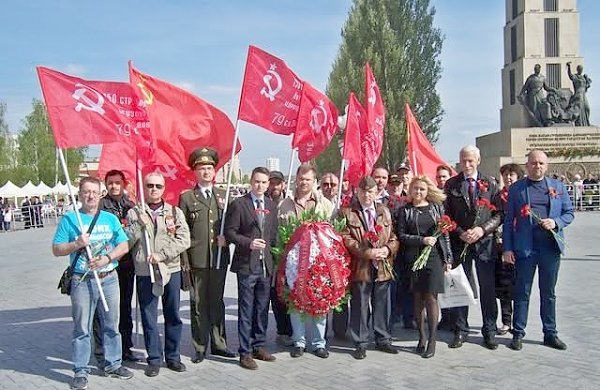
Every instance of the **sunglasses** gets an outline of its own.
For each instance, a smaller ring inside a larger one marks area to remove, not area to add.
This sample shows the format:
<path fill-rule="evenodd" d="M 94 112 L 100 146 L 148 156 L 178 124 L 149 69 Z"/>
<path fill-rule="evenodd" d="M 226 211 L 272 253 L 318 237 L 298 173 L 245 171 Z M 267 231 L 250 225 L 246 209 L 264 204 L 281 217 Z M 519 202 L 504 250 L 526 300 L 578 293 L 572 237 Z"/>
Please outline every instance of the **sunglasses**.
<path fill-rule="evenodd" d="M 150 183 L 146 183 L 146 188 L 149 189 L 155 188 L 160 190 L 164 188 L 164 184 L 158 184 Z"/>
<path fill-rule="evenodd" d="M 337 183 L 334 183 L 327 182 L 320 184 L 324 187 L 333 187 L 337 186 Z"/>

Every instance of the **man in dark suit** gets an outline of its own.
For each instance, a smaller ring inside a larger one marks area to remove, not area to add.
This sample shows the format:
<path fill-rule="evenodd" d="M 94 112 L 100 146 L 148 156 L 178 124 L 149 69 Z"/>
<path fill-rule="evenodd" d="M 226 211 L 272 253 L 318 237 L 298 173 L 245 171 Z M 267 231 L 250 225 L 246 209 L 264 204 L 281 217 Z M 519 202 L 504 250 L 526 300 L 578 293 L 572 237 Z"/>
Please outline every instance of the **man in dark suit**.
<path fill-rule="evenodd" d="M 563 231 L 574 219 L 573 206 L 564 184 L 557 180 L 544 176 L 548 168 L 546 154 L 540 150 L 533 150 L 529 153 L 526 167 L 528 176 L 511 185 L 509 189 L 507 209 L 503 227 L 503 261 L 510 264 L 515 264 L 516 275 L 513 293 L 514 305 L 513 328 L 513 339 L 509 347 L 514 350 L 521 350 L 528 316 L 530 292 L 536 268 L 539 270 L 540 310 L 544 336 L 544 345 L 564 351 L 568 346 L 558 338 L 556 328 L 555 289 L 560 263 L 560 257 L 565 245 Z"/>
<path fill-rule="evenodd" d="M 265 361 L 274 361 L 275 357 L 265 349 L 268 320 L 268 314 L 271 282 L 271 278 L 274 272 L 271 250 L 276 244 L 278 222 L 277 217 L 277 206 L 272 200 L 265 196 L 269 183 L 269 170 L 263 167 L 257 167 L 252 171 L 251 180 L 251 193 L 235 200 L 230 206 L 226 216 L 225 233 L 226 240 L 236 245 L 231 270 L 237 274 L 238 284 L 238 323 L 240 364 L 243 368 L 255 370 L 258 366 L 254 359 Z"/>
<path fill-rule="evenodd" d="M 472 269 L 474 261 L 479 283 L 481 309 L 483 320 L 482 333 L 485 347 L 494 350 L 498 345 L 495 339 L 497 328 L 496 324 L 498 312 L 495 294 L 495 262 L 496 252 L 493 233 L 500 223 L 500 216 L 492 207 L 487 205 L 498 191 L 497 185 L 494 179 L 478 172 L 478 166 L 480 162 L 480 150 L 475 146 L 469 145 L 462 148 L 460 152 L 461 173 L 449 179 L 444 186 L 447 197 L 445 206 L 446 212 L 458 225 L 457 229 L 450 233 L 451 244 L 455 262 L 462 263 L 467 278 L 475 289 Z M 467 338 L 469 330 L 468 321 L 468 306 L 451 308 L 451 322 L 455 337 L 448 347 L 453 348 L 459 348 Z"/>
<path fill-rule="evenodd" d="M 229 261 L 229 252 L 224 236 L 219 235 L 221 220 L 223 213 L 225 194 L 223 190 L 213 187 L 212 183 L 215 176 L 215 166 L 218 162 L 218 155 L 215 150 L 206 148 L 195 149 L 189 157 L 189 165 L 195 172 L 197 179 L 197 187 L 181 194 L 179 205 L 184 214 L 191 232 L 191 247 L 183 255 L 183 266 L 191 268 L 190 304 L 192 340 L 196 353 L 192 360 L 193 364 L 204 361 L 210 338 L 211 354 L 229 358 L 237 357 L 235 353 L 228 350 L 225 329 L 225 308 L 223 297 L 227 268 Z M 217 255 L 219 246 L 223 249 L 218 267 Z"/>

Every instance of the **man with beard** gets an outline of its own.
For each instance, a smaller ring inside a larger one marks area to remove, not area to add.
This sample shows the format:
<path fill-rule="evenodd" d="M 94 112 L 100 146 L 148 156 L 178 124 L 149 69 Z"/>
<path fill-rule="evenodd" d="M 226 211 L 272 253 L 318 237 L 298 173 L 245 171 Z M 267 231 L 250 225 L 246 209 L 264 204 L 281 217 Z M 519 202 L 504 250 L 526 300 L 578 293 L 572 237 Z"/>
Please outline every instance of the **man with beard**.
<path fill-rule="evenodd" d="M 133 331 L 132 310 L 132 303 L 134 288 L 134 266 L 130 253 L 126 253 L 121 259 L 117 271 L 119 282 L 120 301 L 119 302 L 119 332 L 121 333 L 122 349 L 122 361 L 138 362 L 142 359 L 132 352 L 133 342 L 132 335 Z M 100 199 L 99 208 L 116 216 L 123 227 L 127 227 L 127 221 L 126 217 L 129 210 L 136 206 L 127 197 L 124 193 L 126 182 L 124 173 L 119 170 L 110 170 L 105 176 L 105 184 L 107 191 L 106 196 Z M 94 354 L 99 365 L 104 365 L 102 336 L 99 331 L 100 327 L 98 311 L 94 317 L 94 339 L 95 343 Z M 97 310 L 103 310 L 100 306 Z"/>
<path fill-rule="evenodd" d="M 276 323 L 277 332 L 276 341 L 279 344 L 283 346 L 293 346 L 292 335 L 292 328 L 289 315 L 287 312 L 287 306 L 278 298 L 275 286 L 271 286 L 270 296 L 271 306 Z M 283 174 L 279 171 L 271 171 L 269 175 L 269 186 L 265 195 L 269 198 L 274 201 L 278 208 L 286 197 L 286 185 Z"/>

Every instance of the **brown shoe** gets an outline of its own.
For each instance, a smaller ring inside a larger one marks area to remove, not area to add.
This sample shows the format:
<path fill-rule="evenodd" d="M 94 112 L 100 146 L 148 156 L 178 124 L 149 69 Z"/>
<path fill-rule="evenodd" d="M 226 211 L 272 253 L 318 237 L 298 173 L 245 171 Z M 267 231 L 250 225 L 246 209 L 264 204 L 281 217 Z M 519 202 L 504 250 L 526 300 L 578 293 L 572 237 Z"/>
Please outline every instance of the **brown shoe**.
<path fill-rule="evenodd" d="M 262 348 L 258 348 L 258 349 L 254 351 L 253 356 L 256 359 L 268 362 L 276 361 L 276 357 L 269 353 L 266 349 Z"/>
<path fill-rule="evenodd" d="M 258 366 L 254 359 L 253 359 L 251 355 L 247 354 L 248 355 L 242 355 L 240 358 L 240 366 L 243 368 L 251 370 L 257 370 Z"/>

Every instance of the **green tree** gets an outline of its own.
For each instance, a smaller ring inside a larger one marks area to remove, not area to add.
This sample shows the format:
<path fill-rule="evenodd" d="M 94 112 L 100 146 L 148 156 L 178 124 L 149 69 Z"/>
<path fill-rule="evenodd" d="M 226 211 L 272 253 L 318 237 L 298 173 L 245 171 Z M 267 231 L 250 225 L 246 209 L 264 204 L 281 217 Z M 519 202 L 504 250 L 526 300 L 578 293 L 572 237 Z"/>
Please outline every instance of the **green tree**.
<path fill-rule="evenodd" d="M 32 112 L 25 117 L 21 131 L 18 136 L 18 167 L 23 174 L 14 184 L 21 185 L 30 180 L 35 184 L 43 181 L 52 187 L 57 176 L 60 181 L 66 182 L 60 165 L 56 163 L 56 147 L 48 119 L 45 107 L 40 100 L 34 99 L 32 103 Z M 72 180 L 76 178 L 80 165 L 83 161 L 86 148 L 64 150 L 65 158 L 68 167 L 69 175 Z"/>
<path fill-rule="evenodd" d="M 443 112 L 436 87 L 441 75 L 440 57 L 444 35 L 433 24 L 435 11 L 428 0 L 354 0 L 342 33 L 342 42 L 329 77 L 326 93 L 343 113 L 350 92 L 354 91 L 364 105 L 364 64 L 369 62 L 378 84 L 386 109 L 386 120 L 383 149 L 378 163 L 391 169 L 405 159 L 406 129 L 404 114 L 404 103 L 410 105 L 423 130 L 432 142 L 436 141 Z M 340 170 L 340 154 L 336 138 L 329 147 L 316 161 L 320 171 Z"/>
<path fill-rule="evenodd" d="M 11 149 L 12 139 L 11 141 L 8 125 L 5 120 L 6 108 L 6 104 L 0 100 L 0 171 L 8 169 L 13 165 L 12 160 L 12 156 L 13 154 Z"/>

